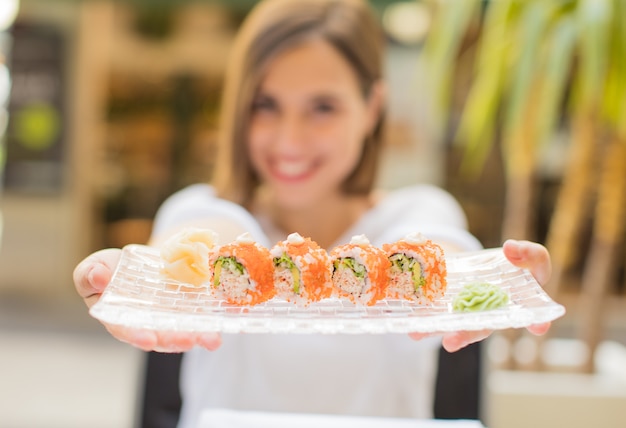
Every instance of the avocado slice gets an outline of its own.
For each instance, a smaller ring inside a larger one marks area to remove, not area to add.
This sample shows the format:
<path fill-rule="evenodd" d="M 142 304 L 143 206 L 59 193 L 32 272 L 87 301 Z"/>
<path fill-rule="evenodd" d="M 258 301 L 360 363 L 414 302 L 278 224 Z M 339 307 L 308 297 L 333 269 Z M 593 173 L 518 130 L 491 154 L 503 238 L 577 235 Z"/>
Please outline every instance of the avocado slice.
<path fill-rule="evenodd" d="M 391 269 L 393 273 L 398 273 L 411 272 L 414 289 L 416 292 L 424 285 L 426 281 L 423 275 L 423 269 L 420 263 L 415 258 L 409 257 L 405 254 L 397 253 L 389 257 L 389 259 L 392 265 Z"/>
<path fill-rule="evenodd" d="M 214 265 L 214 271 L 213 286 L 218 287 L 220 283 L 221 271 L 225 269 L 231 272 L 236 273 L 243 275 L 245 272 L 245 267 L 240 263 L 233 257 L 229 257 L 219 256 Z"/>
<path fill-rule="evenodd" d="M 299 270 L 289 255 L 284 253 L 279 257 L 275 257 L 273 260 L 275 267 L 280 267 L 285 268 L 290 270 L 292 275 L 293 281 L 293 291 L 296 295 L 300 293 L 300 287 L 301 283 Z"/>
<path fill-rule="evenodd" d="M 334 261 L 333 265 L 335 271 L 341 269 L 349 269 L 353 271 L 354 275 L 358 278 L 365 278 L 367 271 L 365 266 L 358 262 L 354 258 L 348 257 L 340 258 Z"/>

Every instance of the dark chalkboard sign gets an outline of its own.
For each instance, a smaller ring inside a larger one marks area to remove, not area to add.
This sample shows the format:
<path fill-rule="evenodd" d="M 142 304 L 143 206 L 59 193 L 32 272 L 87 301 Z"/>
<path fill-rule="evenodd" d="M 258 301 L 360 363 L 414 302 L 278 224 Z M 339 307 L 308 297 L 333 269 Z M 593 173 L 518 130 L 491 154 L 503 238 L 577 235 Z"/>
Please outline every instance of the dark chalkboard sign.
<path fill-rule="evenodd" d="M 62 191 L 66 158 L 64 119 L 64 43 L 63 36 L 57 28 L 19 23 L 12 28 L 13 41 L 9 61 L 12 84 L 8 107 L 9 117 L 6 135 L 6 159 L 4 184 L 7 191 L 35 193 L 56 193 Z"/>

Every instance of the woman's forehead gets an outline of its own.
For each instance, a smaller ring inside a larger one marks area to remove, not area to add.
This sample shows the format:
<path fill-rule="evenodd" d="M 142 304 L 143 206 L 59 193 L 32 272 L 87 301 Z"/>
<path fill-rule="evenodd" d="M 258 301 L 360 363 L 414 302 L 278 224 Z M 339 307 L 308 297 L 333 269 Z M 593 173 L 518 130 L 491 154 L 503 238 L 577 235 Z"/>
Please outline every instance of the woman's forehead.
<path fill-rule="evenodd" d="M 259 88 L 264 93 L 282 94 L 297 93 L 310 93 L 325 92 L 338 95 L 356 90 L 359 86 L 356 73 L 346 58 L 333 46 L 324 40 L 317 39 L 304 42 L 289 48 L 276 55 L 267 66 Z"/>

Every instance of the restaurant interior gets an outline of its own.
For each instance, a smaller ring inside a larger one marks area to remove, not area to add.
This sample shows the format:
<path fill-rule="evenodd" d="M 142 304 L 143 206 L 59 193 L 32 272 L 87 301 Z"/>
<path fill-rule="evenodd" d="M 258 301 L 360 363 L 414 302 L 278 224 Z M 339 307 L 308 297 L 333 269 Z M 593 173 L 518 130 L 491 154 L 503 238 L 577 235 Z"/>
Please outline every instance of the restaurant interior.
<path fill-rule="evenodd" d="M 620 0 L 516 1 L 466 1 L 463 7 L 446 0 L 370 0 L 385 30 L 387 46 L 385 70 L 388 83 L 387 146 L 378 180 L 380 188 L 393 189 L 407 184 L 428 183 L 443 187 L 457 198 L 467 214 L 470 230 L 486 248 L 500 247 L 507 236 L 544 243 L 552 255 L 553 277 L 544 290 L 566 310 L 545 336 L 535 337 L 518 328 L 498 331 L 484 342 L 481 421 L 488 428 L 623 426 L 626 399 L 626 118 L 626 3 Z M 19 428 L 137 427 L 145 354 L 115 339 L 90 315 L 72 284 L 72 271 L 78 262 L 96 249 L 148 243 L 154 213 L 167 196 L 188 184 L 208 181 L 215 164 L 216 129 L 223 76 L 233 37 L 255 0 L 4 0 L 0 6 L 0 173 L 0 426 Z M 497 9 L 499 3 L 512 7 L 507 13 Z"/>

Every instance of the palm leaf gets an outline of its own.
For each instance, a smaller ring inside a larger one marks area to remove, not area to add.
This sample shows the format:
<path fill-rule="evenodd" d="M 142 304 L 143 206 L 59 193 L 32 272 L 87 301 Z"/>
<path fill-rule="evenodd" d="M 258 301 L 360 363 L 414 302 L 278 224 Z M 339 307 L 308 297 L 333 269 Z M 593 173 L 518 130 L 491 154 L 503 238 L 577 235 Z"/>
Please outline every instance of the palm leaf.
<path fill-rule="evenodd" d="M 476 64 L 475 79 L 468 96 L 462 115 L 456 138 L 457 143 L 464 145 L 464 155 L 461 167 L 461 172 L 476 175 L 482 168 L 493 144 L 494 130 L 501 95 L 503 90 L 507 61 L 507 50 L 511 42 L 511 31 L 509 23 L 514 19 L 513 7 L 515 2 L 510 0 L 502 0 L 489 4 L 487 9 L 485 22 Z"/>
<path fill-rule="evenodd" d="M 575 44 L 577 39 L 576 26 L 574 20 L 568 13 L 559 19 L 548 34 L 545 55 L 545 66 L 542 73 L 540 89 L 542 94 L 541 102 L 536 105 L 538 111 L 536 124 L 537 128 L 536 137 L 537 146 L 545 145 L 554 128 L 561 110 L 561 105 L 567 89 L 567 85 L 573 62 Z"/>
<path fill-rule="evenodd" d="M 626 3 L 622 0 L 614 0 L 613 5 L 613 18 L 610 31 L 612 36 L 610 46 L 610 55 L 607 73 L 606 84 L 606 88 L 604 93 L 602 109 L 603 117 L 617 130 L 618 134 L 626 137 L 626 24 L 625 20 L 626 14 Z"/>
<path fill-rule="evenodd" d="M 538 59 L 539 48 L 552 12 L 551 3 L 539 2 L 534 2 L 525 10 L 517 26 L 516 37 L 519 41 L 516 45 L 518 51 L 510 66 L 512 70 L 512 75 L 505 119 L 505 134 L 520 126 L 522 120 L 524 107 L 531 94 L 530 90 L 538 70 L 539 57 Z"/>
<path fill-rule="evenodd" d="M 563 272 L 573 264 L 580 247 L 580 230 L 589 211 L 593 183 L 597 180 L 593 160 L 596 155 L 599 124 L 597 120 L 601 97 L 603 93 L 608 53 L 608 28 L 610 28 L 610 0 L 580 0 L 574 16 L 578 35 L 576 49 L 579 59 L 576 70 L 575 92 L 573 100 L 572 142 L 569 155 L 570 159 L 567 165 L 550 225 L 546 243 L 552 255 L 555 273 L 553 282 L 555 291 L 560 287 Z"/>
<path fill-rule="evenodd" d="M 577 74 L 579 78 L 578 85 L 577 104 L 589 106 L 597 106 L 600 97 L 603 92 L 603 85 L 605 81 L 609 51 L 609 37 L 611 25 L 612 0 L 580 0 L 576 16 L 580 32 L 579 45 L 580 56 L 579 69 Z"/>
<path fill-rule="evenodd" d="M 516 51 L 510 65 L 512 72 L 511 82 L 507 85 L 509 89 L 504 120 L 504 133 L 503 146 L 506 171 L 510 174 L 516 175 L 515 171 L 522 174 L 532 169 L 532 141 L 527 141 L 534 138 L 535 130 L 527 127 L 535 128 L 536 117 L 533 113 L 535 106 L 530 104 L 535 97 L 540 61 L 539 52 L 549 21 L 554 9 L 552 2 L 532 2 L 523 12 L 516 26 L 515 38 L 519 43 L 515 43 Z M 541 93 L 541 103 L 545 102 L 545 94 Z M 522 157 L 520 152 L 524 152 Z"/>
<path fill-rule="evenodd" d="M 480 9 L 481 0 L 465 0 L 460 2 L 452 0 L 441 0 L 436 3 L 437 7 L 431 30 L 426 40 L 420 60 L 427 74 L 430 86 L 433 91 L 432 97 L 438 120 L 443 124 L 447 119 L 447 112 L 449 108 L 452 77 L 461 43 L 466 35 L 468 29 Z"/>

